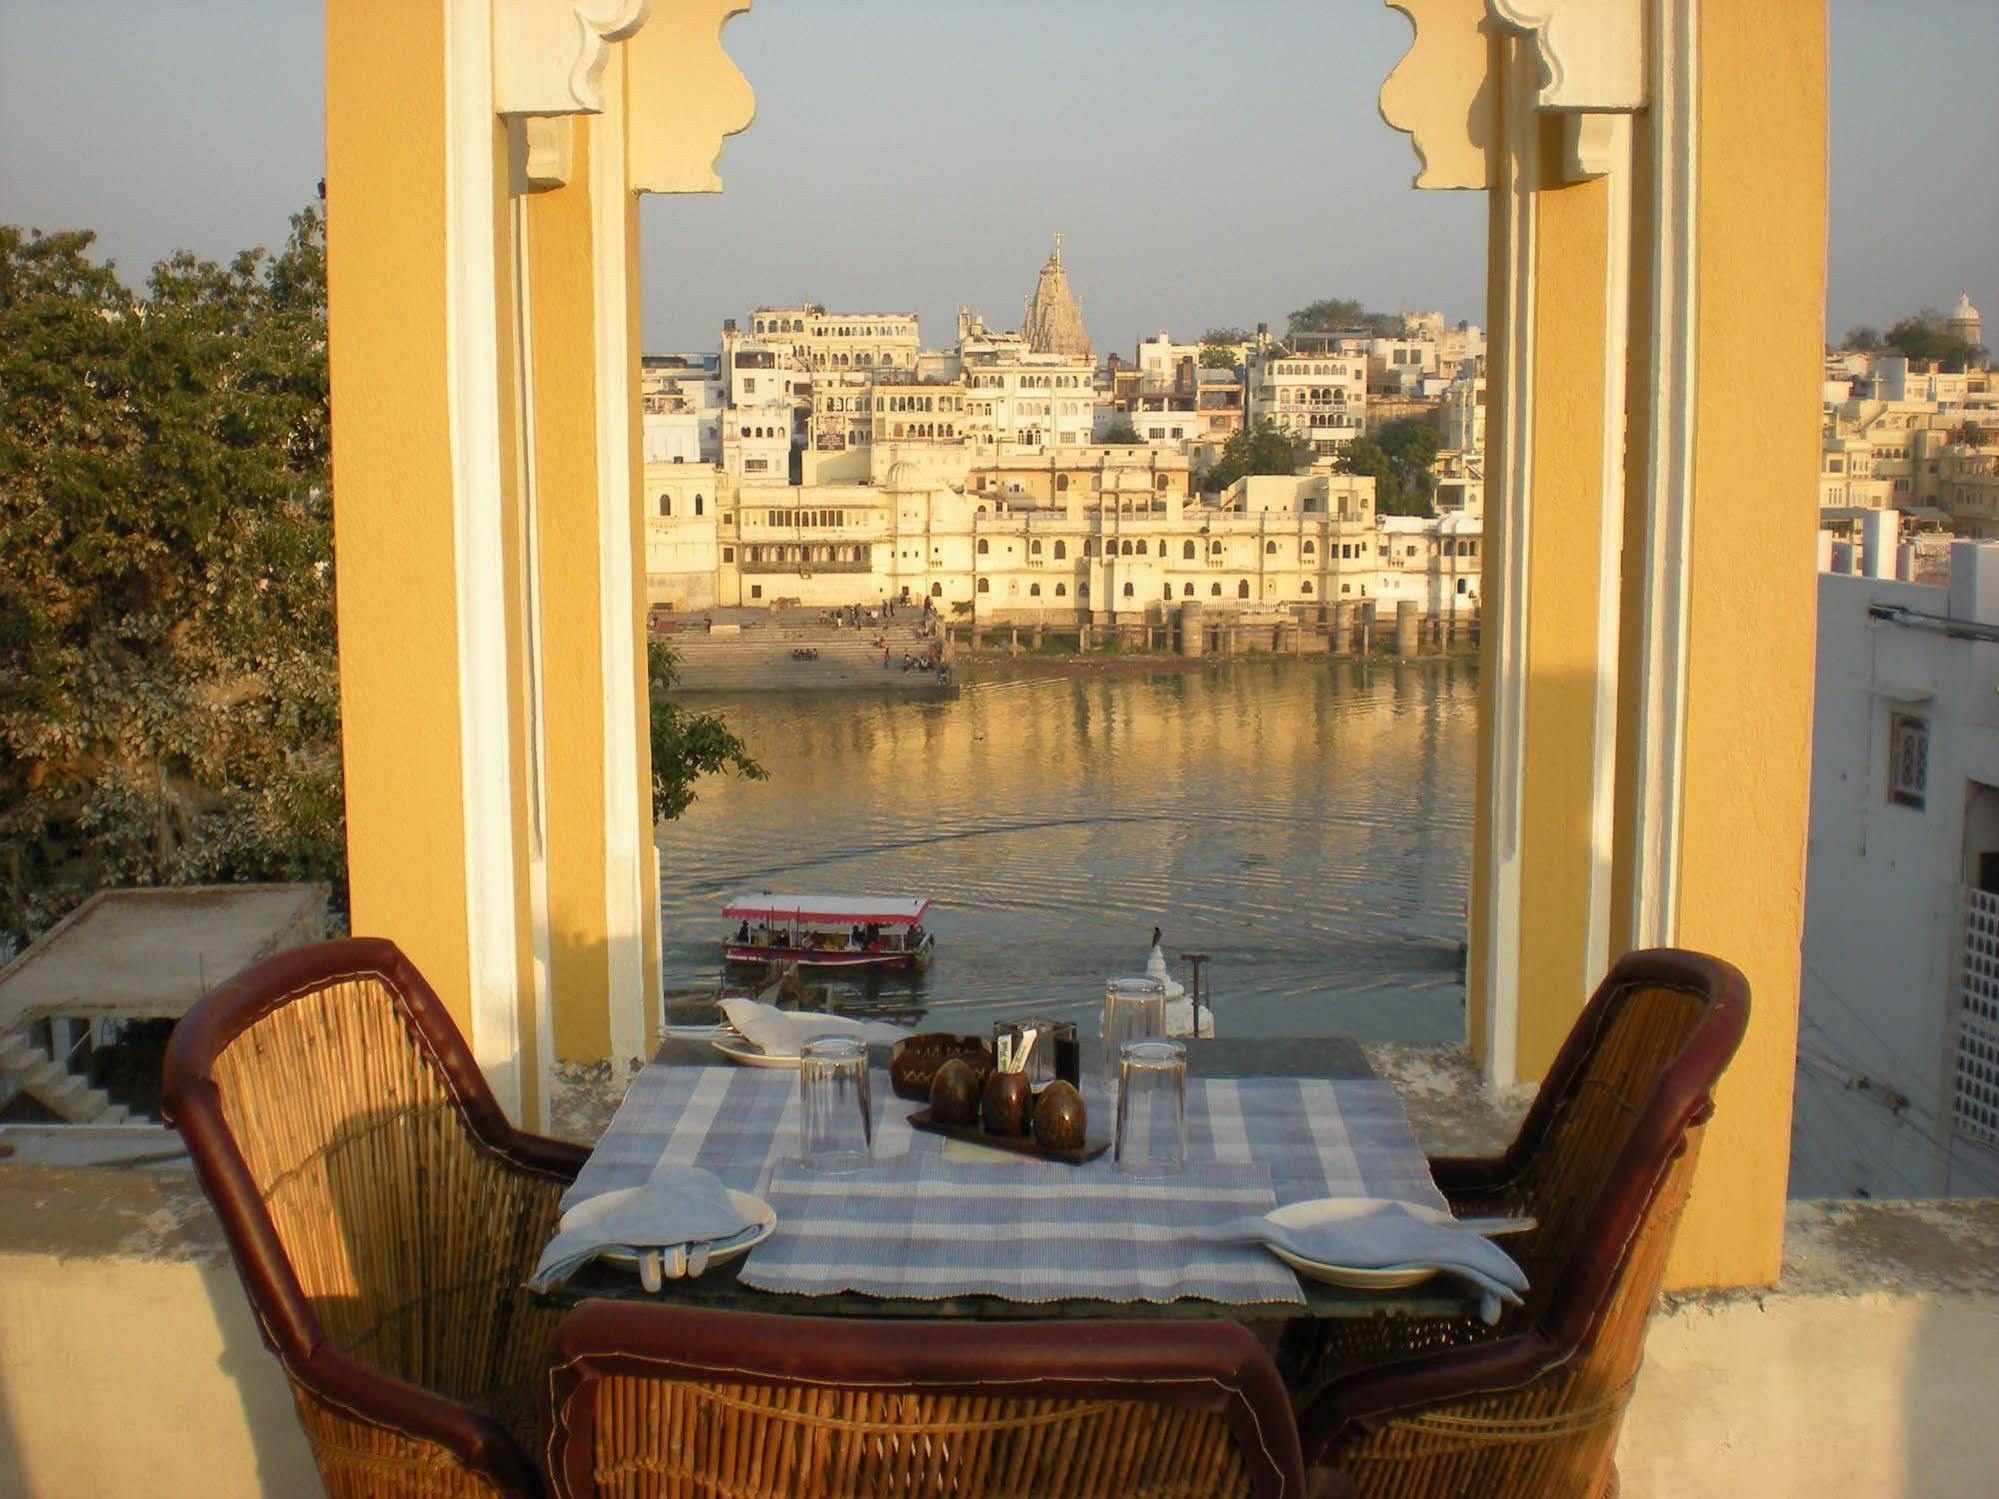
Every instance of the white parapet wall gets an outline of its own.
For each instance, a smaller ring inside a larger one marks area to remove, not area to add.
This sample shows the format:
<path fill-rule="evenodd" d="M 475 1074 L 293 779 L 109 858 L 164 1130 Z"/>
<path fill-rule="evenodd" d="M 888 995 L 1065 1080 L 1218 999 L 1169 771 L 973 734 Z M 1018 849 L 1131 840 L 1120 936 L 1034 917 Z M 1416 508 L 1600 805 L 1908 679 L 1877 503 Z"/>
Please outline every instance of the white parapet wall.
<path fill-rule="evenodd" d="M 1875 1499 L 1943 1499 L 1991 1491 L 1999 1465 L 1999 1426 L 1988 1415 L 1999 1384 L 1999 1202 L 1793 1204 L 1784 1284 L 1770 1292 L 1675 1300 L 1657 1315 L 1619 1453 L 1625 1499 L 1854 1495 Z M 186 1173 L 0 1166 L 0 1497 L 55 1499 L 147 1493 L 238 1499 L 312 1494 L 319 1486 L 279 1369 L 261 1342 L 211 1216 Z"/>

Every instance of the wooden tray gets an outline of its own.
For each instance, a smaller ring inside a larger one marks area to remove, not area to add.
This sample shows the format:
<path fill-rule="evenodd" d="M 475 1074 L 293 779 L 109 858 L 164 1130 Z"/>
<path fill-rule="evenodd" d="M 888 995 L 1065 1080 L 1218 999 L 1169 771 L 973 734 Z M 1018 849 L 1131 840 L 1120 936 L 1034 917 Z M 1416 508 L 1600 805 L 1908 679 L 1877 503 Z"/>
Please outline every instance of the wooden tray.
<path fill-rule="evenodd" d="M 932 1119 L 930 1109 L 926 1108 L 911 1113 L 907 1122 L 913 1128 L 955 1139 L 1021 1155 L 1080 1166 L 1110 1150 L 1110 1139 L 1086 1137 L 1083 1146 L 1067 1149 L 1044 1148 L 1036 1143 L 1031 1132 L 1017 1136 L 992 1135 L 976 1124 L 945 1124 Z"/>

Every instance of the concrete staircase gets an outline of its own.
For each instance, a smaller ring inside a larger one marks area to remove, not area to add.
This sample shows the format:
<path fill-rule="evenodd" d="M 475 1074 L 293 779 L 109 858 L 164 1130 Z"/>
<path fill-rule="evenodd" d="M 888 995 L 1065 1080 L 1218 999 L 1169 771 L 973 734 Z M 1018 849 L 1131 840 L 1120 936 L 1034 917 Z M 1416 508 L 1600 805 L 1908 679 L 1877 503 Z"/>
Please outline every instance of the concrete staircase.
<path fill-rule="evenodd" d="M 107 1093 L 93 1086 L 17 1029 L 0 1037 L 0 1078 L 30 1096 L 68 1122 L 82 1124 L 121 1124 L 132 1117 L 129 1109 L 113 1102 Z"/>
<path fill-rule="evenodd" d="M 708 634 L 699 629 L 673 631 L 664 637 L 679 657 L 680 688 L 691 691 L 742 692 L 859 691 L 936 692 L 935 672 L 900 670 L 903 655 L 923 656 L 935 642 L 920 635 L 913 625 L 898 623 L 849 629 L 815 625 L 748 625 L 738 634 Z M 886 641 L 892 666 L 883 669 L 881 648 L 872 644 L 877 635 Z M 817 650 L 817 660 L 794 660 L 791 652 L 803 647 Z"/>

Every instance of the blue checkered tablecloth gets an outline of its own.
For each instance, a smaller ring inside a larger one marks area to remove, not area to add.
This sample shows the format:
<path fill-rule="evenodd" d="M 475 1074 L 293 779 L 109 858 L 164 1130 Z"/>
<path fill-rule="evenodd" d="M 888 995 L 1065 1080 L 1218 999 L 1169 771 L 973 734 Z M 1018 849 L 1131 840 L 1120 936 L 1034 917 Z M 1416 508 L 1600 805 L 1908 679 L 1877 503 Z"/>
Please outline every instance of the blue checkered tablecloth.
<path fill-rule="evenodd" d="M 1118 1173 L 1108 1154 L 1081 1167 L 1020 1158 L 909 1129 L 906 1118 L 917 1107 L 892 1095 L 885 1073 L 875 1073 L 875 1165 L 863 1174 L 824 1177 L 798 1169 L 798 1081 L 789 1071 L 653 1065 L 643 1069 L 564 1202 L 565 1208 L 602 1192 L 642 1185 L 661 1162 L 702 1166 L 729 1186 L 765 1196 L 777 1214 L 778 1230 L 746 1259 L 738 1278 L 752 1287 L 801 1294 L 861 1293 L 924 1299 L 984 1293 L 1026 1302 L 1082 1296 L 1107 1301 L 1163 1301 L 1190 1296 L 1234 1304 L 1303 1301 L 1296 1275 L 1258 1247 L 1188 1243 L 1187 1230 L 1292 1202 L 1332 1196 L 1386 1197 L 1444 1207 L 1397 1099 L 1386 1084 L 1372 1080 L 1189 1078 L 1187 1097 L 1188 1170 L 1180 1176 L 1144 1181 Z M 1110 1134 L 1111 1104 L 1093 1085 L 1084 1086 L 1094 1136 Z"/>

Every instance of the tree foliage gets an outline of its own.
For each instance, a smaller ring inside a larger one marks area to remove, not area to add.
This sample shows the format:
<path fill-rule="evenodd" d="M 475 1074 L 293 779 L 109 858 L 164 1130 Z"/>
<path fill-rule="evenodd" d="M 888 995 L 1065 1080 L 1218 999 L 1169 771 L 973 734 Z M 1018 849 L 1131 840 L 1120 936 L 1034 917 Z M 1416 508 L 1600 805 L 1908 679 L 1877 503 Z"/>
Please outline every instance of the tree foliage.
<path fill-rule="evenodd" d="M 1848 330 L 1839 346 L 1843 350 L 1867 353 L 1877 353 L 1884 350 L 1885 345 L 1878 329 L 1868 325 L 1856 325 Z"/>
<path fill-rule="evenodd" d="M 1294 334 L 1304 332 L 1334 333 L 1361 328 L 1377 337 L 1399 337 L 1404 331 L 1404 319 L 1398 314 L 1371 312 L 1358 300 L 1343 298 L 1323 298 L 1289 314 L 1287 322 L 1288 331 Z"/>
<path fill-rule="evenodd" d="M 1339 472 L 1373 477 L 1376 481 L 1375 496 L 1377 513 L 1391 515 L 1429 515 L 1434 482 L 1431 466 L 1439 449 L 1439 435 L 1426 420 L 1412 417 L 1386 423 L 1373 434 L 1355 439 L 1342 449 L 1336 467 Z"/>
<path fill-rule="evenodd" d="M 91 256 L 94 235 L 0 229 L 0 678 L 0 931 L 19 939 L 39 931 L 90 892 L 108 885 L 270 879 L 341 879 L 343 834 L 333 611 L 322 219 L 310 211 L 297 216 L 282 253 L 245 252 L 223 266 L 180 252 L 157 265 L 139 296 Z"/>
<path fill-rule="evenodd" d="M 1928 307 L 1916 315 L 1899 320 L 1884 337 L 1887 347 L 1913 361 L 1934 362 L 1960 370 L 1977 361 L 1983 352 L 1980 347 L 1947 331 L 1947 320 L 1941 311 Z"/>
<path fill-rule="evenodd" d="M 1138 445 L 1143 440 L 1129 420 L 1119 419 L 1112 424 L 1098 441 L 1105 445 Z"/>
<path fill-rule="evenodd" d="M 1241 345 L 1251 342 L 1254 335 L 1238 327 L 1211 328 L 1201 335 L 1198 362 L 1201 368 L 1232 369 L 1238 364 L 1237 350 Z"/>
<path fill-rule="evenodd" d="M 1251 475 L 1296 473 L 1309 460 L 1309 448 L 1267 418 L 1230 434 L 1219 458 L 1203 477 L 1203 488 L 1212 491 L 1223 490 L 1240 478 Z"/>
<path fill-rule="evenodd" d="M 653 814 L 656 821 L 677 819 L 695 799 L 695 784 L 704 775 L 730 772 L 754 780 L 767 780 L 767 773 L 719 715 L 692 712 L 671 701 L 668 695 L 678 678 L 676 655 L 666 643 L 656 640 L 648 642 L 648 663 Z"/>

